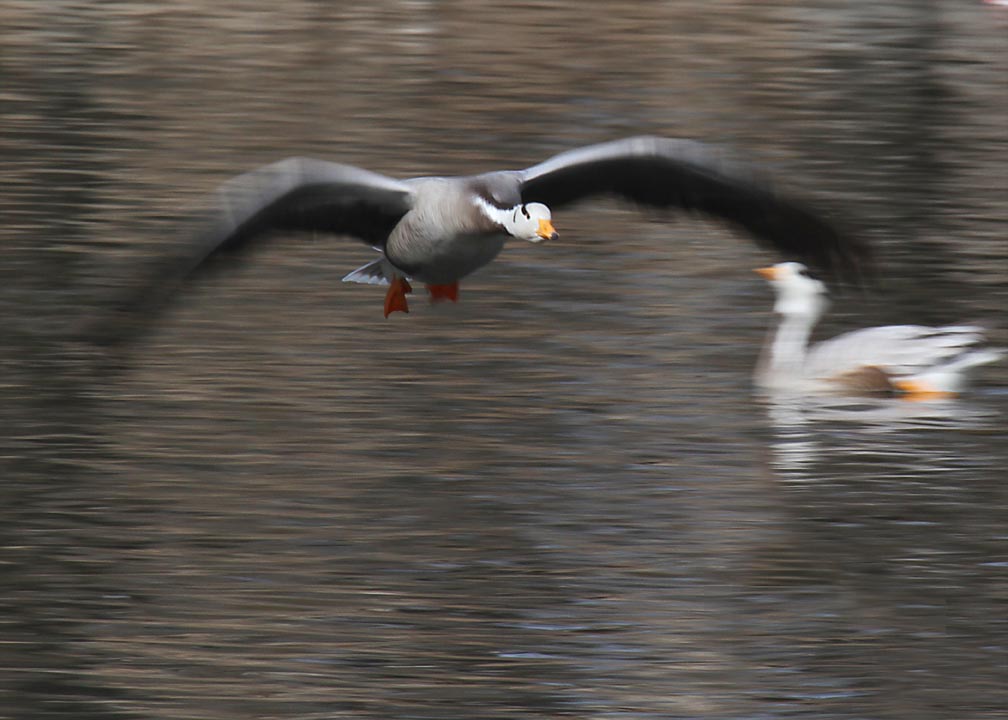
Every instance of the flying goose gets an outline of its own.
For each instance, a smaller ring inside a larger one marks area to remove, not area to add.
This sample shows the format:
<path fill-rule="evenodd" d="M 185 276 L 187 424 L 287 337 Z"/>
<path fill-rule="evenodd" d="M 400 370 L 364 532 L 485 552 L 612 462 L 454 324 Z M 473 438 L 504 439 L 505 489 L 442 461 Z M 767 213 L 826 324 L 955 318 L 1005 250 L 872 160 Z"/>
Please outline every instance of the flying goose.
<path fill-rule="evenodd" d="M 344 281 L 388 285 L 384 312 L 406 311 L 410 279 L 427 284 L 433 298 L 456 298 L 459 280 L 494 259 L 509 237 L 535 242 L 557 239 L 550 210 L 599 195 L 614 195 L 649 207 L 693 210 L 722 219 L 749 232 L 758 243 L 840 274 L 855 276 L 869 269 L 870 249 L 856 239 L 841 235 L 826 221 L 799 202 L 778 193 L 750 166 L 725 162 L 714 149 L 697 142 L 650 137 L 636 137 L 573 149 L 524 170 L 491 172 L 465 177 L 424 177 L 400 180 L 348 165 L 307 158 L 289 158 L 237 176 L 220 187 L 210 217 L 182 248 L 172 270 L 157 269 L 156 288 L 145 286 L 119 305 L 151 307 L 165 300 L 187 276 L 219 256 L 245 249 L 271 233 L 295 230 L 351 236 L 372 246 L 382 256 L 345 276 Z"/>
<path fill-rule="evenodd" d="M 769 281 L 776 294 L 774 312 L 780 316 L 779 324 L 770 334 L 757 368 L 757 382 L 767 389 L 794 391 L 822 391 L 863 394 L 908 394 L 916 399 L 954 395 L 964 389 L 967 371 L 974 366 L 995 361 L 1004 355 L 1004 350 L 979 346 L 984 340 L 984 328 L 970 325 L 953 325 L 937 327 L 910 325 L 881 326 L 849 332 L 809 347 L 808 341 L 811 331 L 827 307 L 826 289 L 822 282 L 810 276 L 806 267 L 799 262 L 784 262 L 755 270 Z"/>

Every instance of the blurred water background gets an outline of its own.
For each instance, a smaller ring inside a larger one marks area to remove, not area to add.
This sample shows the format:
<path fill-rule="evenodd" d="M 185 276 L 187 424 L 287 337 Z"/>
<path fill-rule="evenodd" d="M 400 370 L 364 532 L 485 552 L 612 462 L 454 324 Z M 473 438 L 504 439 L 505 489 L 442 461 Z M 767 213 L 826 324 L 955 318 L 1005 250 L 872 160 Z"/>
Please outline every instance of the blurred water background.
<path fill-rule="evenodd" d="M 613 202 L 558 213 L 559 243 L 513 246 L 463 284 L 460 304 L 427 306 L 418 294 L 412 314 L 381 319 L 382 290 L 338 282 L 372 255 L 350 240 L 285 238 L 184 294 L 136 345 L 110 359 L 74 340 L 74 332 L 171 241 L 177 224 L 228 176 L 292 154 L 313 155 L 399 176 L 524 167 L 573 146 L 639 133 L 703 139 L 764 163 L 790 187 L 811 196 L 878 246 L 883 272 L 875 288 L 841 292 L 820 336 L 877 323 L 987 321 L 1004 345 L 1008 280 L 1008 9 L 962 0 L 592 3 L 389 0 L 361 3 L 174 0 L 162 3 L 5 1 L 0 7 L 0 419 L 3 429 L 0 517 L 0 718 L 417 718 L 997 718 L 1008 707 L 1008 366 L 985 367 L 974 390 L 960 400 L 930 403 L 769 403 L 752 392 L 751 373 L 769 321 L 770 291 L 749 269 L 778 259 L 720 225 L 693 217 L 655 218 Z"/>

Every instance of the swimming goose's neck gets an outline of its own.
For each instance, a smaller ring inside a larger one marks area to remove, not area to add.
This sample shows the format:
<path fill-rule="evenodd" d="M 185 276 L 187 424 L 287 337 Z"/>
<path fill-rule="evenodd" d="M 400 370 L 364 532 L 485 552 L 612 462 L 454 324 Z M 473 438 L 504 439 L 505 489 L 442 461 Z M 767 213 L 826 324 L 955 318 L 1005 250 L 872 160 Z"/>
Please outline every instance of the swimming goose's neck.
<path fill-rule="evenodd" d="M 764 348 L 760 362 L 761 373 L 765 380 L 782 380 L 797 381 L 804 365 L 809 338 L 816 319 L 803 315 L 783 315 Z"/>

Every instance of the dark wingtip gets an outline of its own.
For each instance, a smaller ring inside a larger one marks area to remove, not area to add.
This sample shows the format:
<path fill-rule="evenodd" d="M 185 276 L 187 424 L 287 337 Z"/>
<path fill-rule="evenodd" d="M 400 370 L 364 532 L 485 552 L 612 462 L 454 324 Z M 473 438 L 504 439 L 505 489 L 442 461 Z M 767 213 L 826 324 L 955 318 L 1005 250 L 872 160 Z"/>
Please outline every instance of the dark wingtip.
<path fill-rule="evenodd" d="M 872 283 L 877 275 L 876 257 L 872 246 L 864 237 L 851 231 L 834 226 L 834 235 L 825 264 L 827 270 L 834 279 L 849 284 L 862 287 Z"/>
<path fill-rule="evenodd" d="M 785 254 L 794 254 L 799 260 L 819 269 L 832 280 L 857 285 L 869 284 L 876 275 L 876 260 L 872 245 L 862 236 L 834 217 L 817 209 L 801 205 L 793 205 L 790 212 L 784 212 L 783 222 L 776 228 L 772 242 Z"/>

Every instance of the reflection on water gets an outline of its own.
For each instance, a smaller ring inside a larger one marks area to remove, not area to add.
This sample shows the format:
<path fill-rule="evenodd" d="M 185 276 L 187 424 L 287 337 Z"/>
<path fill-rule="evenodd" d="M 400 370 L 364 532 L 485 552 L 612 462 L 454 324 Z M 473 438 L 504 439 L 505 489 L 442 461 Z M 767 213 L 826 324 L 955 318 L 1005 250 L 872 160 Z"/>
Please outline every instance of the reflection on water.
<path fill-rule="evenodd" d="M 181 2 L 162 5 L 79 3 L 54 14 L 37 2 L 4 4 L 2 118 L 0 418 L 4 424 L 0 583 L 4 620 L 0 704 L 9 718 L 610 718 L 637 717 L 996 718 L 1004 711 L 1008 654 L 1004 599 L 1008 366 L 986 366 L 971 394 L 954 402 L 924 403 L 754 399 L 750 377 L 769 320 L 769 292 L 748 270 L 772 259 L 720 226 L 687 217 L 657 223 L 614 204 L 557 215 L 562 240 L 551 247 L 513 246 L 465 284 L 459 305 L 417 306 L 408 317 L 380 320 L 381 290 L 338 283 L 371 252 L 347 242 L 282 238 L 241 266 L 190 289 L 139 344 L 112 358 L 69 339 L 171 237 L 178 218 L 233 173 L 291 154 L 312 154 L 402 176 L 524 166 L 574 145 L 643 132 L 708 139 L 761 158 L 798 188 L 807 188 L 879 244 L 887 272 L 877 288 L 842 293 L 821 334 L 886 323 L 1000 319 L 1008 294 L 1003 173 L 1008 154 L 1004 10 L 985 3 L 771 3 L 600 5 L 536 2 L 516 11 L 485 3 L 258 4 Z"/>
<path fill-rule="evenodd" d="M 915 463 L 922 463 L 932 451 L 928 444 L 933 433 L 952 436 L 997 425 L 998 417 L 993 411 L 971 405 L 959 399 L 932 399 L 920 401 L 898 398 L 892 399 L 852 398 L 827 396 L 792 396 L 781 394 L 768 398 L 767 413 L 774 432 L 774 467 L 789 480 L 818 480 L 823 472 L 820 463 L 830 463 L 836 454 L 881 456 L 888 455 L 895 459 L 913 458 Z"/>

